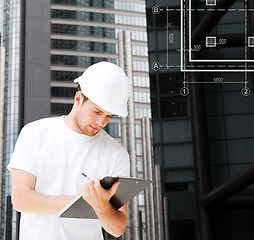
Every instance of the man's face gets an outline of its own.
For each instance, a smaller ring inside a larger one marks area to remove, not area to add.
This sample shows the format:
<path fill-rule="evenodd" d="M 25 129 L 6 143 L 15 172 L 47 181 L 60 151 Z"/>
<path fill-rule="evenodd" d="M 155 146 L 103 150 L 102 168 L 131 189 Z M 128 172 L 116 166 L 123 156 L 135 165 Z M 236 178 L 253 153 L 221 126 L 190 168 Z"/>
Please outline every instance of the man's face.
<path fill-rule="evenodd" d="M 80 133 L 84 134 L 88 136 L 94 136 L 102 129 L 107 125 L 111 118 L 112 118 L 113 114 L 102 109 L 88 99 L 80 105 L 78 106 L 76 118 L 76 124 L 80 132 Z"/>

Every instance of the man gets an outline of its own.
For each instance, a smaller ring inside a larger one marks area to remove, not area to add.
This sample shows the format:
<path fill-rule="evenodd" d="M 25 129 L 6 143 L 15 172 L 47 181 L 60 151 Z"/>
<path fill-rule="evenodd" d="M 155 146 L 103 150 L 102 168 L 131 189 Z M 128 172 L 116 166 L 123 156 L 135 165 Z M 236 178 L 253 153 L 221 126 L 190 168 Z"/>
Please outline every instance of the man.
<path fill-rule="evenodd" d="M 42 119 L 28 124 L 23 128 L 16 143 L 14 152 L 8 167 L 12 175 L 12 199 L 15 209 L 21 212 L 20 235 L 20 240 L 99 240 L 103 239 L 101 227 L 111 234 L 117 237 L 124 233 L 127 222 L 127 204 L 116 211 L 108 201 L 118 188 L 119 182 L 115 183 L 110 190 L 106 190 L 101 187 L 99 179 L 105 176 L 129 176 L 129 156 L 125 149 L 106 133 L 103 129 L 114 115 L 127 116 L 127 102 L 129 94 L 129 81 L 122 69 L 114 64 L 106 62 L 101 62 L 91 66 L 78 78 L 73 81 L 79 83 L 81 90 L 76 91 L 73 108 L 67 116 Z M 58 212 L 78 195 L 81 190 L 84 200 L 88 202 L 96 212 L 98 219 L 66 219 L 58 217 Z M 82 171 L 94 180 L 88 181 L 82 176 Z"/>

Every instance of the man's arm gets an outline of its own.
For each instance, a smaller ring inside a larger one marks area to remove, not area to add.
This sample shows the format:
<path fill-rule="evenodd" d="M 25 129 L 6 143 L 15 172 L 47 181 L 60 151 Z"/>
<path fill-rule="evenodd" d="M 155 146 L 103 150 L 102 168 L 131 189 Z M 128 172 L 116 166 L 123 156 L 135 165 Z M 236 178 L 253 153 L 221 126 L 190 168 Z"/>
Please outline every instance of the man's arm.
<path fill-rule="evenodd" d="M 52 214 L 56 213 L 60 211 L 80 193 L 74 196 L 49 196 L 39 193 L 35 191 L 35 187 L 36 177 L 32 174 L 28 172 L 21 170 L 13 168 L 11 171 L 12 175 L 12 200 L 14 207 L 17 211 L 36 214 Z M 83 192 L 83 197 L 94 209 L 104 229 L 114 236 L 119 236 L 123 234 L 125 230 L 128 218 L 127 211 L 127 204 L 117 210 L 109 203 L 109 199 L 114 195 L 120 182 L 116 182 L 110 190 L 106 190 L 101 187 L 99 178 L 98 180 L 93 180 L 85 184 Z"/>
<path fill-rule="evenodd" d="M 112 235 L 116 237 L 120 236 L 124 233 L 126 226 L 128 218 L 127 209 L 127 204 L 126 204 L 118 210 L 113 207 L 109 202 L 110 198 L 114 195 L 118 187 L 120 182 L 116 182 L 109 190 L 105 190 L 100 184 L 100 179 L 95 179 L 97 180 L 92 180 L 88 182 L 84 185 L 83 194 L 83 198 L 92 206 L 96 213 L 104 229 Z"/>
<path fill-rule="evenodd" d="M 36 177 L 32 174 L 28 172 L 21 170 L 13 168 L 11 171 L 12 175 L 12 201 L 15 209 L 21 212 L 31 213 L 36 214 L 53 214 L 59 212 L 63 208 L 77 196 L 49 196 L 35 192 L 35 187 Z"/>

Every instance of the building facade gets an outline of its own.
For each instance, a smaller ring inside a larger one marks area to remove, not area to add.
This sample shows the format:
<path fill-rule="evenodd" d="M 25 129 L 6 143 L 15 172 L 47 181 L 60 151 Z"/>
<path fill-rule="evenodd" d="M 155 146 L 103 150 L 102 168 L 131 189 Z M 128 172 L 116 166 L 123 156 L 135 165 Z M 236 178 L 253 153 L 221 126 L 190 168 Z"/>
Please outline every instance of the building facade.
<path fill-rule="evenodd" d="M 11 181 L 9 172 L 5 169 L 8 163 L 19 131 L 19 119 L 20 115 L 19 100 L 20 92 L 19 92 L 21 68 L 20 63 L 20 43 L 21 35 L 20 20 L 21 22 L 20 13 L 21 4 L 20 1 L 1 1 L 1 17 L 0 21 L 1 33 L 1 46 L 5 47 L 5 60 L 4 79 L 1 79 L 1 84 L 5 84 L 4 99 L 3 136 L 3 146 L 1 172 L 2 172 L 1 177 L 1 193 L 1 236 L 5 236 L 4 229 L 8 228 L 6 218 L 7 214 L 7 197 L 11 192 Z M 13 232 L 15 235 L 15 219 L 16 215 L 13 213 Z"/>
<path fill-rule="evenodd" d="M 252 124 L 254 115 L 253 73 L 246 71 L 236 71 L 237 64 L 227 63 L 235 59 L 239 60 L 244 52 L 246 59 L 252 60 L 252 48 L 242 39 L 252 36 L 253 32 L 252 20 L 253 16 L 249 9 L 254 9 L 244 1 L 185 1 L 187 7 L 182 6 L 183 1 L 174 0 L 166 2 L 165 1 L 146 1 L 147 6 L 149 58 L 152 114 L 154 158 L 155 164 L 163 165 L 163 183 L 164 195 L 168 197 L 169 210 L 168 214 L 169 220 L 170 240 L 191 239 L 213 240 L 224 239 L 253 238 L 253 232 L 248 222 L 253 216 L 253 207 L 245 200 L 243 196 L 253 197 L 253 187 L 246 185 L 241 190 L 241 195 L 239 189 L 229 194 L 227 187 L 232 184 L 233 177 L 247 167 L 253 164 L 254 129 Z M 189 36 L 193 41 L 196 31 L 201 38 L 195 49 L 205 49 L 200 53 L 193 53 L 193 57 L 205 59 L 213 58 L 208 65 L 201 61 L 192 64 L 192 71 L 186 71 L 182 64 L 186 61 L 190 65 L 187 58 L 181 60 L 181 52 L 188 52 L 195 48 L 188 49 L 189 40 L 183 41 L 183 27 L 188 34 L 189 25 L 188 19 L 192 20 L 193 35 Z M 210 68 L 217 58 L 219 63 L 232 69 L 228 71 L 214 71 Z M 216 36 L 220 42 L 215 49 L 206 44 L 206 37 Z M 217 200 L 217 186 L 224 186 L 228 195 L 222 200 Z M 203 200 L 209 192 L 218 202 L 205 205 Z M 247 85 L 250 93 L 247 97 L 240 92 Z M 194 71 L 195 67 L 207 67 L 209 71 Z M 220 17 L 204 13 L 221 11 Z M 186 87 L 189 93 L 184 96 L 181 92 L 182 87 Z M 219 205 L 222 201 L 226 205 Z"/>
<path fill-rule="evenodd" d="M 141 130 L 141 118 L 145 116 L 151 117 L 148 66 L 147 39 L 146 26 L 145 1 L 141 0 L 123 1 L 117 1 L 55 0 L 48 0 L 44 1 L 34 0 L 25 0 L 15 1 L 1 0 L 1 43 L 6 49 L 6 78 L 5 107 L 6 114 L 5 118 L 4 153 L 2 173 L 3 182 L 2 187 L 2 235 L 5 239 L 7 226 L 6 215 L 6 209 L 7 205 L 6 198 L 11 192 L 10 174 L 6 169 L 19 132 L 23 125 L 34 120 L 41 118 L 66 114 L 70 111 L 77 85 L 72 82 L 75 78 L 81 75 L 86 68 L 92 64 L 103 60 L 118 64 L 118 45 L 117 34 L 121 31 L 126 30 L 131 32 L 133 81 L 134 85 L 135 117 L 136 150 L 137 160 L 137 177 L 143 177 L 143 172 Z M 116 115 L 108 125 L 106 129 L 117 141 L 121 143 L 121 129 L 120 118 Z M 11 239 L 17 239 L 16 212 L 12 213 L 12 234 Z M 144 195 L 140 194 L 138 198 L 142 219 L 144 224 Z"/>

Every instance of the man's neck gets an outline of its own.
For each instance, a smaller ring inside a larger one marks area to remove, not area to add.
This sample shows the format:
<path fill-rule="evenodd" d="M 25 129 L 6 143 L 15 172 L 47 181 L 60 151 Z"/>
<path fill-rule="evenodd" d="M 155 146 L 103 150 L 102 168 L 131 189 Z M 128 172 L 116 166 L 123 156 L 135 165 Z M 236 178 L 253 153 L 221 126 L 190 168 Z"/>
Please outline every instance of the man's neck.
<path fill-rule="evenodd" d="M 82 133 L 75 123 L 75 119 L 74 121 L 75 118 L 72 112 L 71 112 L 66 116 L 64 116 L 64 121 L 68 128 L 69 128 L 73 131 L 78 133 Z"/>

